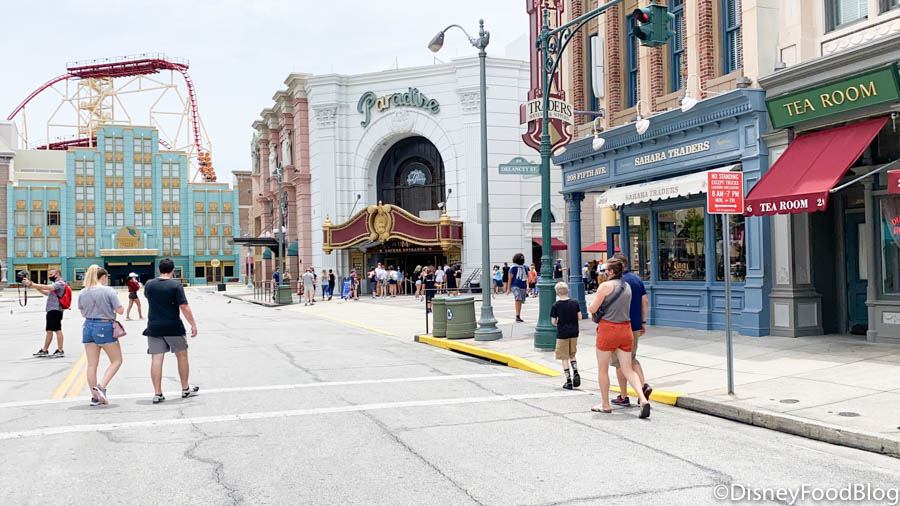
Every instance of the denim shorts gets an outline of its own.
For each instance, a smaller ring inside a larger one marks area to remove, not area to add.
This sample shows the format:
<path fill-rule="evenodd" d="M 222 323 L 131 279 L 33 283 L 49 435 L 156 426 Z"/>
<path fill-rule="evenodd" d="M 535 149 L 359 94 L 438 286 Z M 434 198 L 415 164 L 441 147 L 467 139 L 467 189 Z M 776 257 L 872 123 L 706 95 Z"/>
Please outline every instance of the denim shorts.
<path fill-rule="evenodd" d="M 118 341 L 113 336 L 113 325 L 111 320 L 93 319 L 86 319 L 83 326 L 83 330 L 82 343 L 94 343 L 100 345 L 109 344 Z"/>

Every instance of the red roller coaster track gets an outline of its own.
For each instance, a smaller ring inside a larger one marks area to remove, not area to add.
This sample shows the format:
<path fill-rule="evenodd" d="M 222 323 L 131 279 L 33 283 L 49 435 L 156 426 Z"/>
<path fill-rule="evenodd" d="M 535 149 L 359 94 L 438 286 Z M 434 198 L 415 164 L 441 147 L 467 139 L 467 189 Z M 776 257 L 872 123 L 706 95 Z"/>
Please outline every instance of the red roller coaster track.
<path fill-rule="evenodd" d="M 189 67 L 188 61 L 177 58 L 169 58 L 162 54 L 140 54 L 140 55 L 75 62 L 67 63 L 67 73 L 59 76 L 45 83 L 26 97 L 6 119 L 10 121 L 33 99 L 42 92 L 59 82 L 70 79 L 93 78 L 114 78 L 154 74 L 162 70 L 170 70 L 179 72 L 183 77 L 186 83 L 190 100 L 192 125 L 194 136 L 194 142 L 198 153 L 208 151 L 202 147 L 196 95 L 192 81 L 187 71 Z M 50 143 L 45 147 L 49 149 L 66 149 L 71 146 L 87 145 L 92 139 L 84 138 Z"/>

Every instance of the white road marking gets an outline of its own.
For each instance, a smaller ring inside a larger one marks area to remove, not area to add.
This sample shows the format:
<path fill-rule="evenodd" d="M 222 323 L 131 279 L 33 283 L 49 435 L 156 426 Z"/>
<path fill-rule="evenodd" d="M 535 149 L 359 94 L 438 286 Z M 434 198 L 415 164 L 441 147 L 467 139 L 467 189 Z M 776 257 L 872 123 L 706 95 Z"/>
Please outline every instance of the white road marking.
<path fill-rule="evenodd" d="M 560 391 L 525 394 L 424 400 L 366 404 L 280 411 L 260 412 L 181 418 L 99 424 L 71 425 L 0 433 L 0 440 L 6 440 L 74 433 L 100 432 L 145 427 L 157 427 L 257 420 L 376 410 L 416 407 L 441 406 L 549 398 L 590 394 L 584 391 Z"/>
<path fill-rule="evenodd" d="M 309 383 L 237 387 L 201 389 L 200 393 L 204 395 L 210 394 L 294 389 L 328 387 L 411 382 L 442 381 L 468 379 L 474 379 L 515 376 L 513 373 L 484 373 L 482 374 L 472 374 L 433 376 L 412 377 L 406 378 L 402 377 L 392 378 Z M 75 398 L 45 399 L 9 402 L 0 404 L 0 409 L 88 401 L 91 397 L 77 397 Z M 150 398 L 153 394 L 143 393 L 132 393 L 134 394 L 111 395 L 110 399 L 115 400 L 145 398 Z M 172 391 L 164 394 L 173 397 L 180 397 L 180 391 Z"/>

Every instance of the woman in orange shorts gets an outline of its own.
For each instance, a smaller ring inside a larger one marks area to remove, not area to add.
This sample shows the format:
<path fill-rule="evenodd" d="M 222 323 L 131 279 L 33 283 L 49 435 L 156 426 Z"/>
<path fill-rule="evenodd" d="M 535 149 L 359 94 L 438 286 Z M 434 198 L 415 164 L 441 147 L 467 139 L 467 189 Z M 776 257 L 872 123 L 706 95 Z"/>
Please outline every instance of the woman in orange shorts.
<path fill-rule="evenodd" d="M 598 370 L 598 378 L 602 399 L 602 405 L 592 407 L 591 411 L 611 413 L 612 409 L 609 400 L 610 379 L 608 374 L 609 362 L 612 353 L 616 353 L 626 378 L 638 394 L 641 409 L 640 418 L 648 418 L 650 414 L 650 405 L 643 393 L 639 379 L 631 364 L 631 353 L 633 342 L 633 336 L 630 323 L 630 314 L 631 292 L 630 286 L 621 279 L 625 267 L 620 261 L 610 260 L 606 265 L 606 274 L 609 280 L 601 283 L 588 309 L 592 315 L 602 308 L 602 317 L 598 324 L 596 341 Z"/>

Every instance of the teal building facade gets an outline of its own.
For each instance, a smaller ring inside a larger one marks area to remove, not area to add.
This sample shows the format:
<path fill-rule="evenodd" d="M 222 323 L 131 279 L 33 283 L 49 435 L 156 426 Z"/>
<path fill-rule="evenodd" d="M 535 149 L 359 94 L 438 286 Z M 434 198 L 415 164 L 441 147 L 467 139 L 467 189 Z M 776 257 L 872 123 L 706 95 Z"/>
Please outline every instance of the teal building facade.
<path fill-rule="evenodd" d="M 102 265 L 110 272 L 110 285 L 123 285 L 129 273 L 135 272 L 144 280 L 155 277 L 157 260 L 167 257 L 172 258 L 176 266 L 175 276 L 190 284 L 239 282 L 239 248 L 233 247 L 232 238 L 239 235 L 238 196 L 236 190 L 223 183 L 191 183 L 187 153 L 161 150 L 157 130 L 151 127 L 123 126 L 105 126 L 97 131 L 96 147 L 70 147 L 64 156 L 39 158 L 47 167 L 16 171 L 7 186 L 8 254 L 11 272 L 26 269 L 34 281 L 45 282 L 47 269 L 60 267 L 66 279 L 76 286 L 82 281 L 85 270 L 92 264 Z"/>

